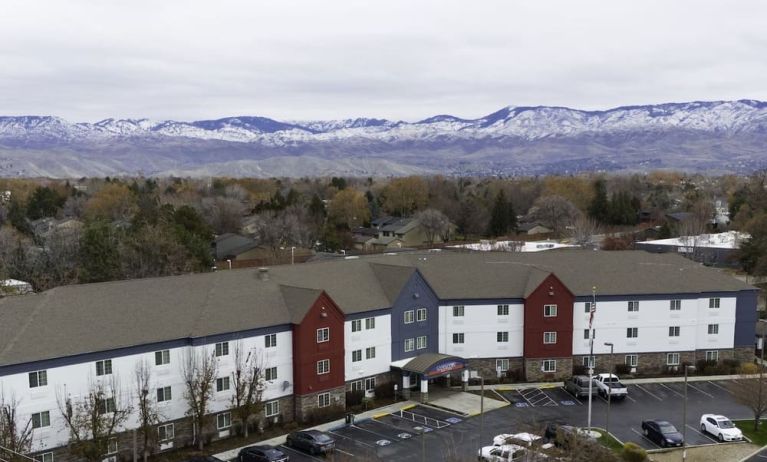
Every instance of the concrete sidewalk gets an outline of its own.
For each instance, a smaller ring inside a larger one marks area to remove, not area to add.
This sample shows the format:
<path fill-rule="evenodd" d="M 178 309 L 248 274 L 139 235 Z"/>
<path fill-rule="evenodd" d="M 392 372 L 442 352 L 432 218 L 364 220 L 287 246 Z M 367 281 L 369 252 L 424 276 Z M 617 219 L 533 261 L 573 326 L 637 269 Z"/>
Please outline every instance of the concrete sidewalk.
<path fill-rule="evenodd" d="M 485 385 L 485 390 L 513 390 L 529 388 L 543 388 L 541 389 L 561 387 L 565 384 L 562 382 L 542 382 L 538 383 L 519 383 L 503 384 Z M 621 379 L 621 382 L 625 384 L 665 383 L 685 382 L 684 376 L 674 376 L 672 377 L 640 378 L 634 379 Z M 742 378 L 758 378 L 758 375 L 713 375 L 711 376 L 688 376 L 688 382 L 731 380 Z M 467 390 L 477 391 L 481 389 L 481 386 L 469 386 Z"/>

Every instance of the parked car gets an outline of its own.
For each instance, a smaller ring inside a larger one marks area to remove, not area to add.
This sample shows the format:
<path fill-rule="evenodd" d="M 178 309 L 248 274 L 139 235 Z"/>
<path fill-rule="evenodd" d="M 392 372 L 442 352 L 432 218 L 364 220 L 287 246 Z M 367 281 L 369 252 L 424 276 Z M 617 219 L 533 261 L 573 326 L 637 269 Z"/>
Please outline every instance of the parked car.
<path fill-rule="evenodd" d="M 186 459 L 182 462 L 225 462 L 220 459 L 212 456 L 195 456 L 188 459 Z"/>
<path fill-rule="evenodd" d="M 316 430 L 295 431 L 288 435 L 286 439 L 286 445 L 292 448 L 300 449 L 313 455 L 318 454 L 326 454 L 335 451 L 335 440 L 325 433 Z"/>
<path fill-rule="evenodd" d="M 731 420 L 724 416 L 712 414 L 705 414 L 701 416 L 700 427 L 702 432 L 706 432 L 718 438 L 720 442 L 729 441 L 739 441 L 743 440 L 743 435 L 740 429 L 739 429 L 733 424 Z"/>
<path fill-rule="evenodd" d="M 557 446 L 566 446 L 569 442 L 574 437 L 596 441 L 596 437 L 585 429 L 569 425 L 562 425 L 555 423 L 549 423 L 546 428 L 544 435 L 544 438 L 547 442 L 552 443 Z"/>
<path fill-rule="evenodd" d="M 589 393 L 589 377 L 584 375 L 577 375 L 567 379 L 564 383 L 565 390 L 577 398 L 581 398 L 588 397 Z M 593 395 L 597 394 L 598 387 L 595 380 L 592 380 L 591 393 Z"/>
<path fill-rule="evenodd" d="M 623 400 L 628 394 L 628 390 L 626 386 L 621 383 L 617 375 L 608 373 L 601 373 L 596 376 L 596 381 L 598 388 L 598 394 L 606 398 L 607 398 L 609 394 L 611 400 Z"/>
<path fill-rule="evenodd" d="M 266 445 L 257 445 L 243 448 L 239 452 L 237 462 L 289 462 L 289 457 L 284 452 L 272 446 Z"/>
<path fill-rule="evenodd" d="M 478 455 L 477 459 L 480 461 L 493 462 L 501 462 L 520 461 L 525 459 L 526 454 L 526 450 L 524 447 L 513 444 L 506 444 L 499 446 L 485 446 L 478 450 Z"/>
<path fill-rule="evenodd" d="M 659 420 L 646 420 L 642 422 L 641 426 L 644 436 L 662 447 L 668 447 L 683 446 L 683 436 L 674 426 L 667 421 Z"/>
<path fill-rule="evenodd" d="M 535 442 L 542 439 L 542 437 L 531 433 L 523 432 L 522 433 L 510 434 L 501 434 L 494 437 L 493 442 L 494 446 L 499 446 L 511 444 L 515 445 L 530 446 Z"/>

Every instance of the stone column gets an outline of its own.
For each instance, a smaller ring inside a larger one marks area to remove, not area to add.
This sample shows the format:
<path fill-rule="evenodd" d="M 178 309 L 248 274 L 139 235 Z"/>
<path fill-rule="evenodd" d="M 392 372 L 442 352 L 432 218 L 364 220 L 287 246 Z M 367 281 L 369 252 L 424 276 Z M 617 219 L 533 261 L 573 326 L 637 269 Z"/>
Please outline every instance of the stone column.
<path fill-rule="evenodd" d="M 424 404 L 428 401 L 428 379 L 422 378 L 420 384 L 421 400 Z"/>
<path fill-rule="evenodd" d="M 464 369 L 461 373 L 462 386 L 462 390 L 465 392 L 468 391 L 469 375 L 469 371 L 468 369 Z"/>
<path fill-rule="evenodd" d="M 411 393 L 410 386 L 410 378 L 409 373 L 403 372 L 402 375 L 402 395 L 405 400 L 409 400 L 410 398 Z"/>

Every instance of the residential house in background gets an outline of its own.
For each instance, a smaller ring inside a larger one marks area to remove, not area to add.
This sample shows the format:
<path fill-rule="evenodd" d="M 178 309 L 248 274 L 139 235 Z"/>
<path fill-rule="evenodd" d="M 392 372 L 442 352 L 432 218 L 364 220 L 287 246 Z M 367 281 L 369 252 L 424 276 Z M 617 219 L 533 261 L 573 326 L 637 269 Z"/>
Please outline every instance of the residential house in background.
<path fill-rule="evenodd" d="M 352 233 L 355 249 L 366 251 L 383 251 L 392 249 L 411 248 L 430 244 L 427 234 L 418 218 L 404 218 L 388 216 L 384 216 L 371 221 L 371 228 L 356 228 Z M 441 236 L 435 236 L 434 243 L 444 243 Z"/>

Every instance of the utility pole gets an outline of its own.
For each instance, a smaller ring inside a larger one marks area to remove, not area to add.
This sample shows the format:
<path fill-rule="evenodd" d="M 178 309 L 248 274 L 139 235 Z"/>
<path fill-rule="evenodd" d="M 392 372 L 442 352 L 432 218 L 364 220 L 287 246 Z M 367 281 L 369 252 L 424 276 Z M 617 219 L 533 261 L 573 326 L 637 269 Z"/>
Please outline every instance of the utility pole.
<path fill-rule="evenodd" d="M 481 391 L 480 398 L 481 396 L 480 405 L 480 420 L 479 441 L 479 447 L 482 448 L 482 439 L 484 419 L 484 376 L 480 373 Z"/>
<path fill-rule="evenodd" d="M 610 383 L 612 383 L 612 378 L 614 366 L 613 363 L 613 358 L 614 344 L 610 342 L 605 342 L 604 345 L 610 347 L 610 362 L 608 371 L 610 375 Z M 612 388 L 609 388 L 607 403 L 607 407 L 606 424 L 605 429 L 608 436 L 609 436 L 610 409 L 611 401 Z"/>

